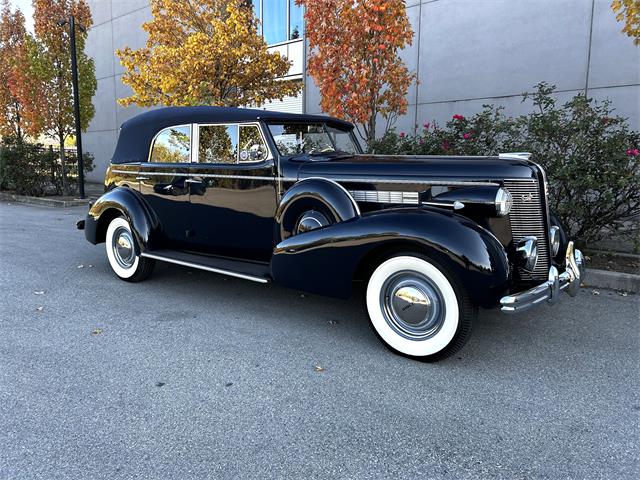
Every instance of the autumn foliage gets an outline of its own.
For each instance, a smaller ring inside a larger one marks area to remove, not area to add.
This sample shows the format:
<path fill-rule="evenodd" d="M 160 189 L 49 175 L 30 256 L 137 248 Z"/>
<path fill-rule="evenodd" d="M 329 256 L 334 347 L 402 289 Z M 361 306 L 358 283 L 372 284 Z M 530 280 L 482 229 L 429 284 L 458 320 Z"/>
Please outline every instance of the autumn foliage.
<path fill-rule="evenodd" d="M 629 37 L 633 38 L 635 45 L 640 45 L 640 0 L 614 0 L 611 5 L 612 8 L 616 14 L 616 20 L 625 22 L 622 32 L 626 33 Z"/>
<path fill-rule="evenodd" d="M 21 61 L 24 57 L 27 34 L 25 28 L 25 18 L 19 10 L 12 12 L 10 8 L 8 0 L 3 0 L 1 4 L 0 35 L 0 136 L 10 136 L 22 141 L 24 135 L 25 121 L 23 117 L 23 106 L 18 94 Z"/>
<path fill-rule="evenodd" d="M 369 142 L 375 139 L 378 114 L 386 121 L 386 132 L 398 116 L 406 112 L 408 88 L 416 76 L 407 69 L 399 56 L 399 51 L 412 43 L 413 32 L 406 14 L 405 1 L 399 0 L 296 0 L 305 6 L 306 33 L 311 50 L 308 60 L 308 71 L 320 89 L 321 97 L 321 108 L 328 114 L 349 120 L 363 127 L 363 137 Z"/>
<path fill-rule="evenodd" d="M 179 106 L 204 105 L 233 106 L 259 105 L 267 101 L 297 94 L 301 87 L 299 82 L 277 80 L 287 74 L 290 63 L 278 53 L 269 53 L 263 39 L 258 33 L 258 21 L 254 14 L 250 3 L 245 0 L 151 0 L 153 20 L 144 24 L 143 29 L 149 34 L 146 46 L 135 51 L 128 47 L 116 52 L 126 70 L 121 80 L 132 88 L 134 94 L 118 101 L 123 105 L 137 104 L 143 106 L 160 105 Z"/>

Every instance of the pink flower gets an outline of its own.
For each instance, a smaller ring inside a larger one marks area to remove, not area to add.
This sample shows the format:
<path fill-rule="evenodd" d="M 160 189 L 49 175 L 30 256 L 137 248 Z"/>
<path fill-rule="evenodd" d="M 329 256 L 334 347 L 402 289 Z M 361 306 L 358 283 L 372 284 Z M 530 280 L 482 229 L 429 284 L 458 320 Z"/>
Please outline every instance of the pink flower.
<path fill-rule="evenodd" d="M 399 133 L 400 138 L 404 138 L 405 137 L 405 133 L 404 132 L 400 132 L 400 135 Z"/>
<path fill-rule="evenodd" d="M 457 114 L 456 114 L 451 117 L 455 120 L 457 120 L 461 121 L 465 120 L 465 117 L 461 115 Z"/>
<path fill-rule="evenodd" d="M 429 129 L 430 127 L 430 123 L 426 122 L 428 123 L 426 123 L 423 125 L 424 129 Z"/>
<path fill-rule="evenodd" d="M 472 136 L 472 134 L 470 133 L 464 133 L 463 136 L 464 139 L 467 140 L 471 138 Z"/>
<path fill-rule="evenodd" d="M 640 154 L 640 150 L 637 148 L 633 149 L 627 149 L 626 151 L 626 155 L 628 156 L 632 156 L 634 157 L 639 155 Z"/>
<path fill-rule="evenodd" d="M 446 140 L 442 142 L 441 146 L 444 150 L 448 150 L 450 149 L 450 145 L 448 141 L 446 141 Z"/>
<path fill-rule="evenodd" d="M 424 141 L 421 137 L 419 140 L 419 144 L 422 145 L 424 144 Z"/>

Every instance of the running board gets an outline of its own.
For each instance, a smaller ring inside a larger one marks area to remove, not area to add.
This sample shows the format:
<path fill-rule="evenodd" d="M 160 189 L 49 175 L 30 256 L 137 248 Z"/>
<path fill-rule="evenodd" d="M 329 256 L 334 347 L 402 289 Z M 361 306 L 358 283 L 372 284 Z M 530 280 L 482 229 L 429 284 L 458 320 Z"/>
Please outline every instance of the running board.
<path fill-rule="evenodd" d="M 262 283 L 269 283 L 269 266 L 265 264 L 256 263 L 219 257 L 194 254 L 186 252 L 169 250 L 154 250 L 142 252 L 140 256 L 148 258 L 193 268 L 226 275 Z"/>

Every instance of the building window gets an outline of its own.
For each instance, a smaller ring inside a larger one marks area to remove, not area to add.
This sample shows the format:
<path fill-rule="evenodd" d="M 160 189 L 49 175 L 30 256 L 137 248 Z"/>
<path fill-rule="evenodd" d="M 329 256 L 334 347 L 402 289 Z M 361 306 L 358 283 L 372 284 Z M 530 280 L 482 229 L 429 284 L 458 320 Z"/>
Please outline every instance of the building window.
<path fill-rule="evenodd" d="M 297 39 L 302 37 L 303 31 L 303 10 L 301 6 L 296 5 L 295 0 L 289 0 L 289 39 L 292 40 Z"/>
<path fill-rule="evenodd" d="M 253 3 L 256 15 L 261 21 L 261 29 L 266 43 L 269 45 L 280 43 L 290 40 L 302 38 L 304 29 L 303 8 L 296 5 L 295 0 L 253 0 Z"/>

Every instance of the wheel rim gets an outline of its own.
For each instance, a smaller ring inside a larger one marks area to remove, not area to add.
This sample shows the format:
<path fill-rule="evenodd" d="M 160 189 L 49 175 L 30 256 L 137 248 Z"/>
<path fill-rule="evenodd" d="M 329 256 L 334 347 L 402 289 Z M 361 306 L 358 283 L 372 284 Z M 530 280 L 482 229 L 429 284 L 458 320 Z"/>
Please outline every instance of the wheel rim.
<path fill-rule="evenodd" d="M 133 267 L 135 260 L 135 252 L 133 246 L 133 239 L 130 231 L 123 227 L 118 227 L 115 231 L 112 237 L 112 248 L 115 260 L 121 267 L 127 269 Z"/>
<path fill-rule="evenodd" d="M 382 312 L 387 323 L 397 333 L 410 340 L 424 340 L 436 334 L 443 324 L 446 312 L 444 299 L 438 287 L 428 278 L 416 272 L 405 271 L 397 273 L 386 280 L 380 292 L 380 300 Z"/>

